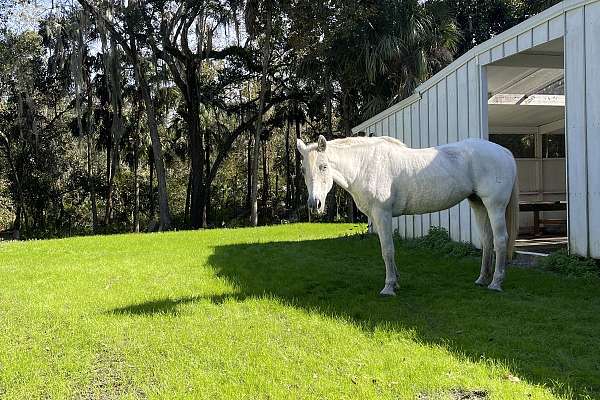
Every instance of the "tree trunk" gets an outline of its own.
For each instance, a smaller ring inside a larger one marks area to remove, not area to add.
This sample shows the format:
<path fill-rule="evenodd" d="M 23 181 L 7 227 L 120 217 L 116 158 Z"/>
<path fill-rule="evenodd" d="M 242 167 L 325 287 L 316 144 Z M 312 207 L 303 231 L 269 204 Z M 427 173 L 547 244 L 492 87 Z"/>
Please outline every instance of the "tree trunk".
<path fill-rule="evenodd" d="M 90 195 L 92 218 L 92 229 L 93 233 L 97 233 L 98 222 L 98 218 L 96 196 L 94 177 L 93 162 L 93 145 L 91 141 L 90 133 L 88 131 L 87 144 L 87 169 L 88 179 L 90 187 Z"/>
<path fill-rule="evenodd" d="M 295 156 L 295 206 L 298 213 L 298 218 L 300 218 L 299 212 L 301 195 L 302 188 L 302 184 L 301 161 L 301 155 L 296 147 Z M 301 135 L 300 122 L 298 116 L 298 106 L 299 105 L 295 104 L 296 114 L 295 122 L 296 138 L 301 140 Z"/>
<path fill-rule="evenodd" d="M 256 131 L 254 137 L 254 147 L 252 169 L 251 202 L 251 213 L 250 222 L 252 226 L 257 226 L 258 222 L 258 206 L 257 202 L 258 184 L 258 167 L 260 152 L 260 135 L 262 131 L 263 123 L 263 116 L 267 86 L 267 74 L 270 55 L 271 25 L 272 27 L 270 1 L 266 2 L 266 15 L 265 34 L 263 47 L 262 60 L 261 88 L 259 100 L 259 105 L 258 116 L 256 124 Z"/>
<path fill-rule="evenodd" d="M 351 100 L 352 100 L 351 93 L 349 90 L 342 88 L 342 124 L 343 134 L 346 138 L 352 135 L 351 129 L 352 123 L 352 109 L 353 111 Z M 355 222 L 355 208 L 354 201 L 351 195 L 347 192 L 345 193 L 346 205 L 346 210 L 347 218 L 349 222 Z"/>
<path fill-rule="evenodd" d="M 22 205 L 20 201 L 19 202 L 18 200 L 15 214 L 15 218 L 13 223 L 13 227 L 12 229 L 16 231 L 20 231 L 21 229 L 21 225 Z"/>
<path fill-rule="evenodd" d="M 106 174 L 105 178 L 106 184 L 106 200 L 105 207 L 104 224 L 107 225 L 109 224 L 108 217 L 110 213 L 110 209 L 112 205 L 111 175 L 112 163 L 112 135 L 109 135 L 106 151 Z"/>
<path fill-rule="evenodd" d="M 209 211 L 208 209 L 210 196 L 211 196 L 211 191 L 210 186 L 207 185 L 203 191 L 204 199 L 203 204 L 204 202 L 203 215 L 203 223 L 202 228 L 207 229 L 208 228 L 207 215 Z"/>
<path fill-rule="evenodd" d="M 262 199 L 261 198 L 263 218 L 266 224 L 270 219 L 270 213 L 268 212 L 268 208 L 270 193 L 269 169 L 268 166 L 268 144 L 266 140 L 261 142 L 262 146 L 262 154 L 263 152 L 262 165 L 263 172 Z"/>
<path fill-rule="evenodd" d="M 139 131 L 140 130 L 136 129 L 136 135 L 135 139 L 133 152 L 134 160 L 133 170 L 134 178 L 134 203 L 133 226 L 133 231 L 137 233 L 140 231 L 139 211 L 140 211 L 140 197 L 139 172 L 139 146 L 140 142 L 139 135 Z"/>
<path fill-rule="evenodd" d="M 210 180 L 210 151 L 211 151 L 209 138 L 207 135 L 205 142 L 205 155 L 204 159 L 205 163 L 205 167 L 204 192 L 202 222 L 202 228 L 208 228 L 208 217 L 210 202 L 211 183 Z"/>
<path fill-rule="evenodd" d="M 186 86 L 184 96 L 186 103 L 186 122 L 188 126 L 188 130 L 191 161 L 191 177 L 192 175 L 190 213 L 191 227 L 197 229 L 202 226 L 204 209 L 204 186 L 205 150 L 203 144 L 202 132 L 200 132 L 199 107 L 198 87 L 196 69 L 192 64 L 186 65 Z"/>
<path fill-rule="evenodd" d="M 129 58 L 133 65 L 134 74 L 135 80 L 140 90 L 145 106 L 147 117 L 147 121 L 150 132 L 152 147 L 153 159 L 156 166 L 159 196 L 160 220 L 159 230 L 169 230 L 171 223 L 171 219 L 168 198 L 166 180 L 166 173 L 162 156 L 162 148 L 157 126 L 155 114 L 155 109 L 149 85 L 144 70 L 139 61 L 135 38 L 133 33 L 129 31 L 129 45 L 124 35 L 120 34 L 111 21 L 107 20 L 97 9 L 86 0 L 78 0 L 81 5 L 96 16 L 96 18 L 103 20 L 113 36 L 119 43 Z"/>
<path fill-rule="evenodd" d="M 87 168 L 88 180 L 90 187 L 90 195 L 92 218 L 92 232 L 96 234 L 98 226 L 98 217 L 95 185 L 94 172 L 94 162 L 95 158 L 94 153 L 94 147 L 92 141 L 93 127 L 92 129 L 93 107 L 93 96 L 89 73 L 85 74 L 88 94 L 87 99 L 87 104 L 88 118 L 86 130 L 87 152 Z"/>
<path fill-rule="evenodd" d="M 155 213 L 155 207 L 153 182 L 154 170 L 154 158 L 152 152 L 149 151 L 148 154 L 149 179 L 149 218 L 150 220 L 154 219 Z"/>
<path fill-rule="evenodd" d="M 274 193 L 274 197 L 272 203 L 273 206 L 272 207 L 273 209 L 277 209 L 279 204 L 278 205 L 279 197 L 279 173 L 277 170 L 275 173 L 275 180 Z"/>
<path fill-rule="evenodd" d="M 156 171 L 158 186 L 159 214 L 159 229 L 163 231 L 171 228 L 171 218 L 167 192 L 166 173 L 162 153 L 162 147 L 156 120 L 154 103 L 150 93 L 150 88 L 146 78 L 145 73 L 140 65 L 134 68 L 144 103 L 151 140 L 152 148 L 152 163 L 154 164 Z M 153 203 L 152 205 L 152 218 L 154 215 Z"/>
<path fill-rule="evenodd" d="M 234 178 L 233 187 L 233 201 L 234 207 L 233 214 L 234 220 L 236 220 L 238 216 L 238 212 L 237 195 L 238 186 L 237 175 L 234 175 L 233 180 Z"/>
<path fill-rule="evenodd" d="M 253 144 L 253 134 L 250 134 L 248 139 L 247 152 L 247 182 L 246 193 L 245 208 L 250 211 L 251 205 L 251 201 L 252 179 L 252 172 L 253 164 L 252 160 Z"/>
<path fill-rule="evenodd" d="M 23 194 L 19 176 L 12 154 L 11 148 L 7 138 L 4 138 L 5 142 L 5 155 L 11 171 L 12 172 L 16 190 L 16 208 L 15 219 L 13 223 L 13 230 L 20 230 L 22 225 L 22 217 L 24 218 L 25 207 Z"/>
<path fill-rule="evenodd" d="M 286 175 L 286 189 L 285 202 L 286 212 L 290 208 L 291 204 L 291 198 L 292 192 L 291 188 L 292 184 L 291 182 L 290 161 L 290 125 L 291 123 L 288 116 L 286 133 L 285 138 L 285 153 Z"/>
<path fill-rule="evenodd" d="M 105 225 L 110 225 L 112 217 L 114 180 L 118 170 L 119 164 L 119 144 L 124 132 L 123 122 L 121 117 L 122 113 L 121 89 L 120 80 L 121 76 L 119 52 L 115 37 L 111 34 L 110 41 L 110 51 L 109 56 L 103 58 L 109 64 L 105 66 L 105 75 L 107 78 L 107 85 L 109 89 L 111 107 L 112 111 L 112 121 L 110 130 L 108 147 L 107 152 L 107 196 L 104 221 Z"/>
<path fill-rule="evenodd" d="M 330 78 L 327 75 L 326 81 L 326 85 L 325 89 L 326 93 L 326 112 L 327 120 L 326 118 L 327 126 L 327 140 L 333 140 L 333 119 L 332 92 L 333 90 Z"/>
<path fill-rule="evenodd" d="M 184 222 L 189 225 L 190 210 L 191 190 L 191 183 L 192 177 L 191 172 L 190 170 L 188 177 L 188 181 L 186 191 L 186 201 L 184 211 Z"/>

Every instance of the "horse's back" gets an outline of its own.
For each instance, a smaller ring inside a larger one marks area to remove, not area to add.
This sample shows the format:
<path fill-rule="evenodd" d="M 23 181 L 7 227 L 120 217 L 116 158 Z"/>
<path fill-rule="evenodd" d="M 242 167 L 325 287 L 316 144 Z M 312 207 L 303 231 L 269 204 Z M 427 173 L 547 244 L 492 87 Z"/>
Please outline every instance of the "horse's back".
<path fill-rule="evenodd" d="M 468 164 L 468 169 L 470 173 L 473 184 L 475 194 L 481 197 L 492 197 L 496 196 L 500 193 L 511 192 L 517 174 L 516 163 L 512 154 L 509 150 L 498 144 L 482 139 L 467 139 L 462 141 L 446 145 L 440 147 L 440 151 L 446 153 L 450 157 L 456 157 L 457 152 L 463 157 Z"/>
<path fill-rule="evenodd" d="M 394 139 L 382 138 L 375 140 L 369 138 L 371 144 L 361 157 L 367 161 L 369 168 L 361 168 L 354 183 L 361 187 L 355 200 L 363 212 L 369 208 L 369 204 L 378 204 L 391 209 L 393 215 L 429 213 L 445 209 L 453 206 L 471 195 L 494 197 L 497 192 L 505 191 L 504 186 L 512 186 L 516 172 L 514 160 L 510 152 L 497 144 L 482 139 L 468 139 L 462 141 L 424 149 L 413 149 Z"/>

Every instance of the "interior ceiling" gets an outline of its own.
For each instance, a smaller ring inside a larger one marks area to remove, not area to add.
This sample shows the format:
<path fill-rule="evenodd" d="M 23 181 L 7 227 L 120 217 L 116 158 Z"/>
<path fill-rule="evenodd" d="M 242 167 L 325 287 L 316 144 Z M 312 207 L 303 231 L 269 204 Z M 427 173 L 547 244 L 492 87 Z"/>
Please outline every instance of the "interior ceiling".
<path fill-rule="evenodd" d="M 528 105 L 503 105 L 491 104 L 488 111 L 489 126 L 494 127 L 538 127 L 546 124 L 564 119 L 564 106 Z"/>
<path fill-rule="evenodd" d="M 497 61 L 487 66 L 488 88 L 490 97 L 497 94 L 514 94 L 531 95 L 564 77 L 564 47 L 562 38 L 533 48 L 524 52 Z M 564 119 L 565 107 L 561 105 L 534 105 L 512 104 L 489 104 L 488 115 L 490 127 L 537 127 Z"/>
<path fill-rule="evenodd" d="M 564 74 L 563 66 L 564 62 L 564 47 L 562 38 L 545 43 L 528 50 L 494 62 L 487 67 L 488 83 L 488 90 L 491 96 L 499 93 L 522 94 L 531 94 L 562 78 Z"/>
<path fill-rule="evenodd" d="M 492 96 L 499 93 L 514 94 L 532 94 L 541 89 L 562 78 L 564 74 L 562 69 L 540 68 L 506 67 L 500 67 L 490 66 L 488 69 L 488 90 Z"/>

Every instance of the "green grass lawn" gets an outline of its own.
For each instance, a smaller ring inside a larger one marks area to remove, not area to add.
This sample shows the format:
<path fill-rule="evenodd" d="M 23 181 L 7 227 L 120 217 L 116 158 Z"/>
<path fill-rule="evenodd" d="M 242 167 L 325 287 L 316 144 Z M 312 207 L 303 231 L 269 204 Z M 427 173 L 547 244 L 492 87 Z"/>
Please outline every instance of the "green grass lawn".
<path fill-rule="evenodd" d="M 418 399 L 520 399 L 593 398 L 600 397 L 600 282 L 563 277 L 539 271 L 510 269 L 503 294 L 474 286 L 480 264 L 476 258 L 448 258 L 398 245 L 397 259 L 401 275 L 401 287 L 396 298 L 379 298 L 385 273 L 376 236 L 346 235 L 361 229 L 350 225 L 302 224 L 263 228 L 77 238 L 0 244 L 0 399 L 50 398 L 54 399 L 173 398 L 225 399 L 349 398 Z"/>

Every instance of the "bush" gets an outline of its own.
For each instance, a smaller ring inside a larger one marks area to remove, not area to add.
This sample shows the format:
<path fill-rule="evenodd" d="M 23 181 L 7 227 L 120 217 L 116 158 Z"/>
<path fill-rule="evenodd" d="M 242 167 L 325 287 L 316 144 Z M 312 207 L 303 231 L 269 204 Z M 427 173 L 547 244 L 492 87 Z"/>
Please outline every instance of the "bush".
<path fill-rule="evenodd" d="M 574 255 L 570 255 L 566 250 L 559 250 L 542 259 L 538 262 L 538 266 L 546 270 L 573 277 L 596 278 L 600 277 L 600 269 L 597 264 L 596 261 L 590 258 L 585 258 Z"/>
<path fill-rule="evenodd" d="M 476 256 L 480 255 L 480 251 L 471 244 L 466 242 L 456 242 L 451 239 L 448 231 L 441 227 L 437 227 L 431 226 L 429 233 L 425 236 L 420 238 L 404 241 L 411 247 L 426 249 L 444 255 L 455 257 Z"/>

